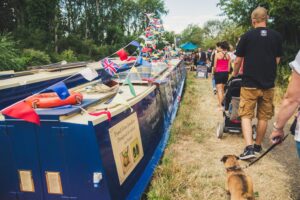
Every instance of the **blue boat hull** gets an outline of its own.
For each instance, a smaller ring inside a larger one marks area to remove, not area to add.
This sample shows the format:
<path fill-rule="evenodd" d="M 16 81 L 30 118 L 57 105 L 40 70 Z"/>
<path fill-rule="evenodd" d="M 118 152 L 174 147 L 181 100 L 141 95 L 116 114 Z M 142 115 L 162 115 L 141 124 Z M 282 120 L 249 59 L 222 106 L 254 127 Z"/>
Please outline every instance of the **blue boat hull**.
<path fill-rule="evenodd" d="M 104 121 L 95 125 L 91 122 L 87 125 L 68 123 L 44 117 L 40 127 L 22 121 L 14 120 L 0 121 L 0 200 L 43 200 L 66 199 L 98 200 L 103 199 L 139 199 L 149 183 L 154 170 L 162 155 L 169 136 L 169 128 L 176 114 L 183 91 L 186 75 L 184 64 L 180 63 L 170 73 L 164 82 L 151 91 L 143 99 L 132 106 L 133 110 L 127 109 L 114 116 L 111 121 Z M 121 181 L 114 152 L 110 130 L 125 120 L 136 115 L 140 132 L 143 155 L 129 174 Z M 49 181 L 46 177 L 47 172 L 57 172 L 60 178 L 61 194 L 52 194 L 49 188 Z M 22 191 L 20 176 L 22 170 L 30 171 L 35 191 L 27 192 Z M 103 176 L 98 185 L 93 182 L 93 172 L 100 172 Z"/>

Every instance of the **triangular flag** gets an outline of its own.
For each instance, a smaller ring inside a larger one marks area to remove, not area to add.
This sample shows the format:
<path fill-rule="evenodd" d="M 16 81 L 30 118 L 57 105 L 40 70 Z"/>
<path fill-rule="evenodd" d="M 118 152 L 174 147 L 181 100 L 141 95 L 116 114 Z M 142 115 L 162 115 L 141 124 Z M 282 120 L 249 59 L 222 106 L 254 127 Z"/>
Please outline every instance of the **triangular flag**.
<path fill-rule="evenodd" d="M 136 80 L 142 80 L 140 73 L 139 73 L 137 68 L 134 66 L 132 66 L 128 75 L 128 79 L 130 77 Z M 135 74 L 137 75 L 134 75 Z M 135 76 L 132 76 L 133 75 Z"/>
<path fill-rule="evenodd" d="M 141 65 L 143 61 L 143 58 L 140 56 L 139 56 L 136 62 L 137 64 Z"/>
<path fill-rule="evenodd" d="M 143 35 L 142 34 L 139 38 L 143 39 L 144 40 L 148 39 Z"/>
<path fill-rule="evenodd" d="M 97 71 L 89 67 L 88 67 L 84 69 L 79 72 L 86 80 L 91 81 L 96 78 L 98 77 L 98 75 Z"/>
<path fill-rule="evenodd" d="M 140 43 L 134 40 L 135 41 L 130 42 L 130 45 L 137 46 L 135 47 L 140 47 Z"/>
<path fill-rule="evenodd" d="M 131 93 L 135 98 L 137 96 L 134 88 L 133 85 L 128 77 L 127 77 L 125 81 L 125 83 L 127 83 L 129 87 Z"/>
<path fill-rule="evenodd" d="M 136 57 L 132 56 L 129 56 L 127 60 L 127 61 L 131 61 L 136 60 Z"/>
<path fill-rule="evenodd" d="M 70 96 L 70 94 L 67 87 L 64 82 L 60 82 L 47 88 L 46 90 L 54 90 L 52 91 L 56 92 L 60 99 L 64 100 L 65 99 Z"/>
<path fill-rule="evenodd" d="M 131 111 L 133 110 L 130 105 L 121 95 L 122 94 L 117 93 L 113 99 L 110 103 L 110 104 L 123 105 L 124 105 L 131 109 Z"/>
<path fill-rule="evenodd" d="M 118 51 L 117 54 L 119 57 L 121 61 L 126 60 L 127 60 L 128 56 L 127 52 L 123 49 L 122 49 Z"/>
<path fill-rule="evenodd" d="M 22 101 L 22 102 L 17 103 L 14 105 L 12 105 L 12 106 L 2 110 L 2 114 L 15 118 L 20 119 L 22 119 L 28 122 L 34 123 L 35 124 L 40 125 L 40 119 L 39 117 L 33 108 L 28 104 Z"/>
<path fill-rule="evenodd" d="M 149 61 L 142 60 L 142 66 L 151 67 L 152 66 L 151 63 L 147 62 Z"/>
<path fill-rule="evenodd" d="M 136 67 L 134 66 L 132 66 L 130 72 L 131 73 L 138 73 L 138 71 Z"/>

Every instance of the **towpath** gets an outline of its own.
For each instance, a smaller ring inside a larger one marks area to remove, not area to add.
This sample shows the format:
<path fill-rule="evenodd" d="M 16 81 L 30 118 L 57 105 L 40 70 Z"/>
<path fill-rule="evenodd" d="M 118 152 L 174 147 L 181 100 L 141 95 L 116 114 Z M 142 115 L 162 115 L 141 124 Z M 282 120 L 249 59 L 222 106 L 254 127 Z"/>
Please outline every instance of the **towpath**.
<path fill-rule="evenodd" d="M 193 72 L 189 72 L 184 97 L 178 115 L 172 127 L 170 140 L 161 163 L 156 170 L 154 177 L 150 185 L 149 190 L 145 196 L 146 199 L 177 199 L 218 200 L 227 199 L 225 188 L 225 172 L 223 164 L 219 161 L 224 154 L 234 154 L 239 155 L 242 151 L 244 147 L 243 139 L 241 134 L 225 134 L 221 140 L 216 138 L 216 126 L 218 122 L 222 120 L 222 114 L 216 109 L 217 101 L 212 92 L 211 83 L 210 79 L 196 79 Z M 244 171 L 253 178 L 256 199 L 263 200 L 287 200 L 291 199 L 296 200 L 300 200 L 300 160 L 298 160 L 294 144 L 293 137 L 289 136 L 285 142 L 273 150 L 260 161 Z M 264 149 L 268 148 L 270 144 L 268 138 L 270 131 L 269 129 L 263 144 Z M 241 162 L 241 166 L 247 163 Z"/>

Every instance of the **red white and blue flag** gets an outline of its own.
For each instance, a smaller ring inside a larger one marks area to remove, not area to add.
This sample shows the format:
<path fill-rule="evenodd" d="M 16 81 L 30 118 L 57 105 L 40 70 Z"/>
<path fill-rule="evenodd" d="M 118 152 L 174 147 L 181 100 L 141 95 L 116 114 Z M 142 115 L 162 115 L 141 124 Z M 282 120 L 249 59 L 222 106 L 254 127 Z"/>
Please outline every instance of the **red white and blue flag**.
<path fill-rule="evenodd" d="M 112 76 L 114 76 L 119 68 L 121 67 L 119 66 L 115 63 L 106 58 L 105 58 L 101 63 L 106 72 L 110 74 Z"/>

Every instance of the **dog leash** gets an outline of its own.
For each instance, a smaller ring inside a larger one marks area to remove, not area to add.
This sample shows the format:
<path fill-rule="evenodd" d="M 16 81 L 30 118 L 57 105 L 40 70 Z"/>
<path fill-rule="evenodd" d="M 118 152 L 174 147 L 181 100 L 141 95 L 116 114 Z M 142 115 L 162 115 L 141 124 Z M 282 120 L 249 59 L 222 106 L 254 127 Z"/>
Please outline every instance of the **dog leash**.
<path fill-rule="evenodd" d="M 289 134 L 286 134 L 282 139 L 280 142 L 272 144 L 267 150 L 254 160 L 250 162 L 250 163 L 243 167 L 241 168 L 244 169 L 245 169 L 249 167 L 258 161 L 268 153 L 276 146 L 281 143 L 287 138 Z"/>

